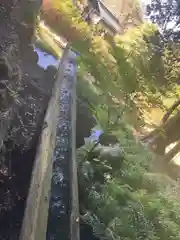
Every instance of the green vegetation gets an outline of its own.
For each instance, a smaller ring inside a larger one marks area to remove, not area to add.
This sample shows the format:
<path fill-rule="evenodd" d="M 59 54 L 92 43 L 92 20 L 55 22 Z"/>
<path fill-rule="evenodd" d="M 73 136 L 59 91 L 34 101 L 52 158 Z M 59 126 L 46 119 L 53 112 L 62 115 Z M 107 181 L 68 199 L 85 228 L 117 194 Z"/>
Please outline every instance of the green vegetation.
<path fill-rule="evenodd" d="M 113 130 L 113 136 L 116 137 L 117 143 L 111 146 L 101 145 L 101 144 L 94 148 L 92 143 L 88 142 L 81 148 L 77 152 L 79 167 L 80 190 L 82 195 L 80 205 L 82 209 L 84 219 L 93 226 L 94 233 L 101 239 L 180 239 L 179 230 L 179 217 L 180 205 L 178 200 L 179 196 L 179 190 L 176 181 L 171 180 L 167 175 L 149 173 L 148 169 L 153 160 L 153 156 L 141 143 L 136 143 L 131 133 L 126 124 L 119 122 Z M 106 131 L 107 142 L 110 143 L 109 133 Z"/>
<path fill-rule="evenodd" d="M 58 43 L 54 39 L 52 31 L 49 30 L 48 27 L 44 26 L 40 21 L 38 21 L 36 31 L 36 43 L 35 41 L 36 47 L 40 48 L 40 49 L 48 54 L 51 54 L 57 59 L 61 56 L 62 50 Z"/>
<path fill-rule="evenodd" d="M 46 8 L 47 14 L 43 16 L 47 24 L 57 33 L 67 38 L 75 49 L 81 54 L 78 61 L 78 80 L 77 89 L 87 101 L 97 123 L 96 129 L 100 129 L 104 132 L 97 143 L 87 139 L 84 146 L 77 150 L 78 169 L 80 189 L 80 205 L 82 218 L 92 225 L 95 234 L 99 239 L 118 240 L 133 240 L 137 239 L 150 240 L 180 240 L 180 205 L 179 201 L 180 193 L 177 179 L 172 180 L 168 175 L 151 171 L 150 166 L 160 159 L 167 159 L 161 163 L 170 169 L 169 161 L 178 153 L 179 149 L 170 154 L 165 152 L 166 147 L 170 144 L 180 140 L 180 135 L 177 130 L 180 122 L 179 105 L 179 89 L 178 82 L 180 73 L 178 55 L 180 50 L 178 44 L 167 43 L 162 41 L 156 26 L 146 23 L 129 30 L 121 36 L 105 38 L 98 35 L 98 31 L 84 23 L 78 12 L 68 0 L 62 2 L 54 0 L 52 6 Z M 150 126 L 156 128 L 141 141 L 133 136 L 133 128 L 142 131 L 144 127 L 148 127 L 147 117 L 153 107 L 167 111 L 159 126 Z M 55 24 L 52 12 L 59 16 L 59 21 Z M 169 99 L 173 99 L 173 103 L 169 104 Z M 151 153 L 149 148 L 153 150 Z"/>

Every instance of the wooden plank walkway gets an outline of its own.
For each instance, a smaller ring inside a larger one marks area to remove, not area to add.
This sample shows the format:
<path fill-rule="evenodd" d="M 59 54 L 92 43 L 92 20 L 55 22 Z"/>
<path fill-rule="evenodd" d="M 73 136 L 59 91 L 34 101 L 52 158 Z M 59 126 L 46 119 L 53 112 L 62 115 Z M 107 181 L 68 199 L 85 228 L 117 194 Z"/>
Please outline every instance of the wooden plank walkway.
<path fill-rule="evenodd" d="M 76 107 L 76 77 L 75 56 L 67 46 L 64 52 L 57 75 L 57 79 L 55 85 L 45 118 L 33 170 L 32 175 L 31 183 L 27 200 L 25 212 L 20 235 L 20 240 L 44 240 L 61 239 L 63 233 L 63 240 L 79 240 L 79 228 L 78 219 L 79 215 L 78 204 L 77 173 L 75 151 Z M 49 212 L 49 221 L 48 218 L 48 210 Z"/>

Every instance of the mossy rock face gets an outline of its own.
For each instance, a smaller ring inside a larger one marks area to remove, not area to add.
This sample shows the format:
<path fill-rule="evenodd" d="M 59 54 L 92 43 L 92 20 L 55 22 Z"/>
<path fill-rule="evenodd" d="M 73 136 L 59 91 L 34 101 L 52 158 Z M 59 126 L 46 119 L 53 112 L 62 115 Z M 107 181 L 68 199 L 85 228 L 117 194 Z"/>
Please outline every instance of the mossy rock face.
<path fill-rule="evenodd" d="M 0 147 L 7 135 L 7 130 L 13 115 L 16 108 L 16 104 L 18 92 L 21 85 L 22 80 L 22 76 L 20 63 L 21 63 L 19 47 L 19 40 L 18 31 L 13 31 L 15 29 L 17 30 L 17 26 L 18 18 L 17 21 L 13 18 L 13 6 L 14 2 L 10 1 L 12 5 L 3 1 L 0 8 Z"/>
<path fill-rule="evenodd" d="M 34 25 L 34 24 L 36 20 L 36 18 L 40 8 L 43 1 L 44 0 L 28 0 L 24 1 L 21 1 L 19 5 L 20 5 L 20 10 L 19 8 L 20 12 L 19 10 L 20 15 L 19 16 L 21 20 L 24 24 L 33 25 Z"/>
<path fill-rule="evenodd" d="M 0 103 L 0 120 L 2 122 L 4 118 L 6 121 L 2 127 L 4 131 L 1 131 L 0 142 L 7 138 L 7 130 L 14 118 L 16 114 L 20 104 L 19 95 L 22 89 L 26 72 L 24 72 L 23 63 L 26 62 L 25 59 L 28 55 L 25 57 L 24 53 L 29 51 L 28 47 L 31 43 L 33 35 L 33 31 L 35 24 L 35 18 L 31 24 L 31 29 L 26 25 L 23 24 L 24 18 L 22 14 L 25 10 L 30 2 L 34 4 L 34 12 L 38 13 L 37 12 L 40 6 L 41 1 L 12 1 L 4 1 L 1 3 L 0 14 Z M 31 62 L 29 60 L 28 64 Z M 34 13 L 31 14 L 34 16 Z M 19 131 L 21 132 L 21 128 Z"/>
<path fill-rule="evenodd" d="M 53 66 L 49 66 L 45 71 L 37 65 L 36 61 L 32 61 L 31 67 L 28 67 L 26 63 L 24 66 L 24 71 L 26 72 L 25 81 L 22 89 L 22 93 L 20 93 L 22 105 L 17 108 L 18 113 L 13 121 L 13 128 L 10 129 L 9 134 L 9 138 L 15 142 L 23 148 L 29 148 L 35 139 L 37 138 L 41 131 L 41 128 L 44 117 L 45 112 L 51 95 L 55 80 L 57 69 Z M 84 138 L 89 137 L 91 133 L 91 129 L 94 127 L 95 123 L 94 119 L 88 105 L 84 102 L 82 98 L 78 94 L 77 99 L 77 109 L 76 132 L 76 147 L 78 148 L 84 144 Z M 16 131 L 19 127 L 20 131 Z"/>

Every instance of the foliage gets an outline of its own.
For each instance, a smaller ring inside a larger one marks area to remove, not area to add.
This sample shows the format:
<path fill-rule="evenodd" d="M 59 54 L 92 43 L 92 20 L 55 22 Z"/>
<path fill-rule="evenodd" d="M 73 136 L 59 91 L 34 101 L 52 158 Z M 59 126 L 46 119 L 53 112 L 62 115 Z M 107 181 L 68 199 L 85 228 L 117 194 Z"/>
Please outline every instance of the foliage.
<path fill-rule="evenodd" d="M 176 40 L 180 38 L 180 34 L 179 30 L 180 24 L 180 1 L 178 0 L 167 0 L 163 1 L 157 0 L 152 0 L 150 4 L 147 7 L 147 13 L 154 24 L 155 23 L 159 25 L 157 26 L 159 26 L 164 39 L 167 41 L 172 40 Z"/>
<path fill-rule="evenodd" d="M 88 102 L 97 123 L 95 130 L 103 132 L 98 140 L 94 141 L 88 138 L 85 143 L 77 152 L 81 212 L 84 219 L 92 225 L 95 234 L 99 239 L 132 240 L 138 239 L 155 240 L 167 239 L 180 240 L 179 229 L 180 218 L 179 189 L 177 184 L 165 175 L 148 173 L 149 165 L 155 157 L 140 143 L 133 138 L 132 130 L 136 120 L 132 118 L 132 125 L 127 122 L 125 116 L 127 112 L 136 109 L 138 117 L 146 110 L 153 105 L 162 107 L 162 100 L 173 93 L 174 89 L 178 92 L 177 84 L 179 77 L 179 65 L 177 58 L 179 51 L 179 45 L 163 45 L 156 25 L 145 23 L 140 26 L 129 30 L 121 36 L 103 38 L 99 36 L 98 29 L 92 28 L 82 20 L 77 10 L 69 0 L 61 1 L 54 0 L 52 6 L 43 7 L 47 13 L 43 17 L 51 28 L 57 33 L 64 36 L 80 54 L 78 62 L 78 79 L 77 88 L 84 100 Z"/>
<path fill-rule="evenodd" d="M 40 25 L 42 24 L 40 23 L 38 23 L 38 25 L 36 29 L 36 40 L 35 44 L 37 48 L 39 48 L 43 51 L 54 56 L 57 59 L 61 56 L 62 50 L 59 46 L 55 41 L 53 38 L 53 35 L 51 31 L 47 31 L 49 30 L 45 27 Z"/>
<path fill-rule="evenodd" d="M 168 1 L 170 0 L 161 1 L 157 0 L 153 0 L 147 7 L 147 13 L 150 18 L 152 22 L 157 24 L 159 28 L 161 43 L 163 42 L 164 48 L 162 58 L 164 66 L 164 82 L 165 84 L 161 90 L 161 95 L 166 98 L 173 98 L 175 102 L 179 97 L 179 86 L 178 88 L 179 82 L 179 54 L 180 49 L 179 40 L 180 34 L 179 30 L 180 24 L 180 1 L 178 0 Z"/>
<path fill-rule="evenodd" d="M 180 67 L 179 55 L 180 51 L 180 46 L 178 43 L 175 43 L 167 45 L 166 46 L 163 57 L 164 61 L 166 81 L 168 85 L 168 87 L 171 87 L 176 88 L 179 83 L 180 75 L 179 69 Z"/>
<path fill-rule="evenodd" d="M 83 219 L 93 227 L 94 234 L 100 239 L 147 239 L 151 240 L 172 239 L 180 239 L 179 230 L 180 216 L 179 218 L 180 206 L 178 199 L 180 194 L 178 184 L 166 176 L 161 174 L 154 174 L 148 173 L 148 167 L 153 157 L 144 146 L 134 140 L 130 129 L 127 128 L 125 123 L 120 122 L 116 124 L 117 130 L 112 133 L 116 139 L 116 144 L 106 146 L 101 144 L 101 139 L 98 145 L 90 140 L 86 142 L 84 146 L 77 150 L 77 154 L 80 185 L 81 193 L 83 197 L 80 202 L 83 207 Z M 99 122 L 103 122 L 104 117 L 100 116 Z M 101 111 L 101 115 L 106 114 Z"/>
<path fill-rule="evenodd" d="M 45 1 L 41 16 L 56 33 L 61 35 L 71 42 L 73 47 L 80 53 L 79 64 L 83 68 L 83 72 L 86 72 L 91 75 L 94 79 L 93 85 L 103 93 L 104 97 L 108 99 L 112 98 L 118 100 L 115 102 L 121 102 L 121 104 L 127 100 L 127 94 L 129 99 L 128 103 L 130 107 L 134 107 L 134 102 L 139 108 L 139 112 L 146 110 L 153 105 L 157 105 L 162 107 L 162 95 L 169 94 L 177 87 L 170 82 L 174 83 L 177 76 L 172 75 L 168 68 L 173 68 L 173 73 L 178 72 L 178 65 L 168 57 L 173 54 L 169 52 L 169 47 L 163 46 L 161 42 L 161 38 L 156 27 L 151 24 L 145 23 L 135 28 L 128 30 L 124 35 L 118 36 L 115 39 L 99 36 L 96 28 L 93 28 L 83 21 L 78 10 L 74 7 L 72 2 L 68 0 L 64 1 L 59 1 L 53 0 L 51 4 Z M 172 47 L 178 49 L 178 46 Z M 172 87 L 167 89 L 168 85 Z"/>
<path fill-rule="evenodd" d="M 145 23 L 143 25 L 128 31 L 123 36 L 119 36 L 115 39 L 111 39 L 106 40 L 101 36 L 96 35 L 96 30 L 94 30 L 80 19 L 80 15 L 71 2 L 67 0 L 62 2 L 56 1 L 54 0 L 52 6 L 48 7 L 55 10 L 60 19 L 58 24 L 53 21 L 51 11 L 46 9 L 46 13 L 43 17 L 50 26 L 59 34 L 59 33 L 68 39 L 72 44 L 72 45 L 80 54 L 79 64 L 83 66 L 85 71 L 93 76 L 95 81 L 94 81 L 93 85 L 101 90 L 108 99 L 110 96 L 115 98 L 120 102 L 126 101 L 128 93 L 130 99 L 137 104 L 139 99 L 142 104 L 142 94 L 147 100 L 149 99 L 151 103 L 157 98 L 158 88 L 155 86 L 158 80 L 160 75 L 163 79 L 163 66 L 161 57 L 153 52 L 146 40 L 156 33 L 156 29 L 153 25 Z M 66 25 L 66 29 L 62 28 Z M 135 95 L 137 99 L 133 99 Z"/>
<path fill-rule="evenodd" d="M 73 2 L 68 0 L 62 1 L 55 0 L 51 1 L 48 1 L 44 0 L 43 3 L 42 9 L 41 16 L 46 22 L 57 34 L 62 35 L 69 41 L 71 42 L 73 39 L 73 42 L 80 39 L 82 40 L 82 43 L 88 39 L 90 35 L 90 29 L 88 29 L 87 24 L 83 21 L 82 20 L 80 15 L 77 10 L 73 5 Z"/>

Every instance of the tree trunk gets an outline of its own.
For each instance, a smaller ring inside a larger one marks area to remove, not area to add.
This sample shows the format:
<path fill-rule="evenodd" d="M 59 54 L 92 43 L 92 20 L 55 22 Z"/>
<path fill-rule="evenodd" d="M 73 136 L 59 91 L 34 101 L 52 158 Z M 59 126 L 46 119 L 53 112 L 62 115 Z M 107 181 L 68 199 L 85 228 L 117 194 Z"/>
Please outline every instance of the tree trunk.
<path fill-rule="evenodd" d="M 176 115 L 175 115 L 169 119 L 170 115 L 174 112 L 173 111 L 177 109 L 180 104 L 180 100 L 177 100 L 166 113 L 162 119 L 160 126 L 151 132 L 146 136 L 141 139 L 143 142 L 147 142 L 150 148 L 151 149 L 156 153 L 160 155 L 164 155 L 165 154 L 165 150 L 168 145 L 179 140 L 180 138 L 180 133 L 178 130 L 180 123 L 180 111 L 177 112 Z"/>
<path fill-rule="evenodd" d="M 170 116 L 173 112 L 180 104 L 180 99 L 174 103 L 168 111 L 167 111 L 162 120 L 162 124 L 166 123 Z"/>
<path fill-rule="evenodd" d="M 141 140 L 145 142 L 146 141 L 149 139 L 150 139 L 156 136 L 159 132 L 159 128 L 163 128 L 165 124 L 166 123 L 170 116 L 173 112 L 180 104 L 180 99 L 174 103 L 171 107 L 169 110 L 168 108 L 168 110 L 163 117 L 160 124 L 160 127 L 155 129 L 156 130 L 151 131 L 148 135 L 144 136 Z"/>
<path fill-rule="evenodd" d="M 153 141 L 150 144 L 156 153 L 160 155 L 164 155 L 165 153 L 165 148 L 170 144 L 179 140 L 180 138 L 180 133 L 178 129 L 179 129 L 180 123 L 180 112 L 177 113 L 177 114 L 169 119 L 159 131 L 156 128 L 156 134 Z"/>
<path fill-rule="evenodd" d="M 178 142 L 165 156 L 164 160 L 167 162 L 171 161 L 171 160 L 175 155 L 176 157 L 176 153 L 177 155 L 180 150 L 180 142 Z"/>

